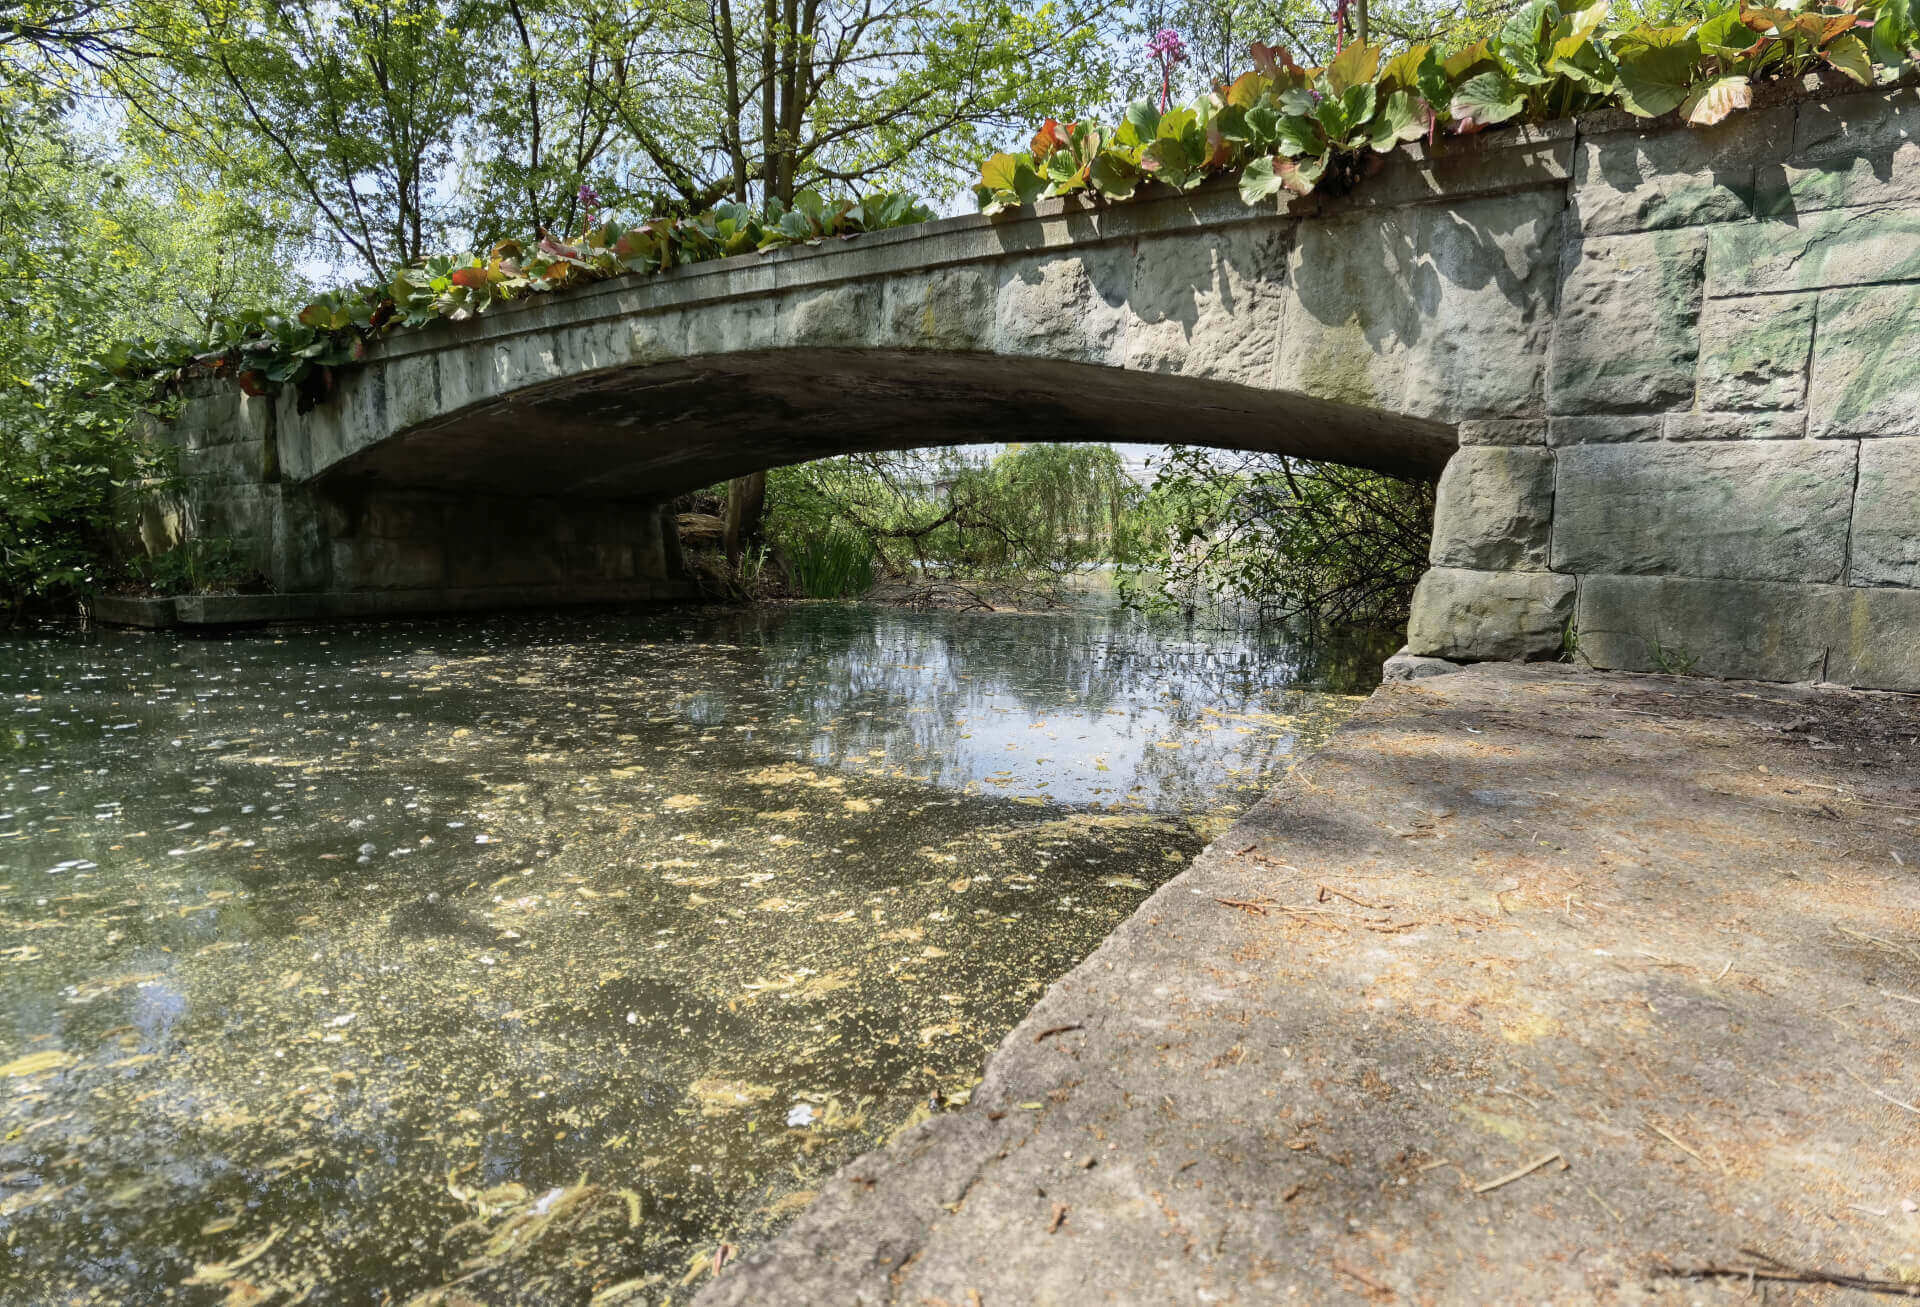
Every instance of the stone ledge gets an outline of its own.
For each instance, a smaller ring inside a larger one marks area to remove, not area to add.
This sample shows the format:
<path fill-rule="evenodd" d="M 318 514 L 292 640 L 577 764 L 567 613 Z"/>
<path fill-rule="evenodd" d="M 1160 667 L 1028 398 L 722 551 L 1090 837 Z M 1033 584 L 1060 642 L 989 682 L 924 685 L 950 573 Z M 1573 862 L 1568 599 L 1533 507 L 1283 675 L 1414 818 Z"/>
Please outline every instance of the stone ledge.
<path fill-rule="evenodd" d="M 1913 1249 L 1907 1221 L 1835 1219 L 1841 1205 L 1920 1191 L 1911 1119 L 1838 1071 L 1911 1098 L 1911 1005 L 1884 994 L 1897 961 L 1836 931 L 1880 936 L 1920 914 L 1920 838 L 1900 814 L 1920 779 L 1908 740 L 1920 727 L 1916 704 L 1836 691 L 1773 690 L 1535 666 L 1487 668 L 1384 688 L 1331 740 L 1042 998 L 990 1057 L 968 1107 L 938 1114 L 843 1168 L 786 1231 L 701 1288 L 696 1307 L 851 1307 L 855 1304 L 1305 1304 L 1394 1303 L 1640 1305 L 1735 1300 L 1744 1288 L 1660 1279 L 1660 1270 L 1733 1261 L 1740 1246 L 1759 1246 L 1798 1264 L 1880 1275 Z M 1645 1126 L 1686 1121 L 1679 1137 L 1716 1163 L 1702 1166 Z M 1319 885 L 1395 906 L 1368 916 Z M 1565 1158 L 1509 1184 L 1488 1184 L 1545 1155 Z M 1859 746 L 1818 751 L 1810 736 Z"/>
<path fill-rule="evenodd" d="M 104 624 L 149 629 L 255 626 L 274 623 L 482 612 L 518 608 L 561 608 L 580 605 L 674 602 L 698 599 L 698 590 L 689 582 L 646 581 L 565 586 L 510 586 L 224 596 L 202 595 L 163 597 L 96 596 L 90 603 L 93 619 Z"/>

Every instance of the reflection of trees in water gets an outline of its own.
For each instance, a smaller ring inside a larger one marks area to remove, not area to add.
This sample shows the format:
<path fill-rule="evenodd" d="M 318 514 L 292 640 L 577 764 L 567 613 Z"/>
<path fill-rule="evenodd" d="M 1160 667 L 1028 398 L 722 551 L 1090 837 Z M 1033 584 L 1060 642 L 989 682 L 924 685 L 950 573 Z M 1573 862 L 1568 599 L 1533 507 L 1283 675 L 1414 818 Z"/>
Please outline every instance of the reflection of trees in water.
<path fill-rule="evenodd" d="M 1285 636 L 1198 630 L 1121 615 L 927 614 L 823 607 L 799 610 L 763 649 L 763 674 L 769 688 L 784 689 L 789 680 L 799 680 L 813 697 L 813 710 L 831 715 L 861 698 L 908 698 L 952 692 L 965 677 L 1036 712 L 1058 707 L 1066 694 L 1085 712 L 1155 697 L 1238 702 L 1281 685 L 1363 692 L 1377 682 L 1382 650 L 1378 639 L 1307 641 Z"/>
<path fill-rule="evenodd" d="M 1131 759 L 1103 790 L 1176 796 L 1196 781 L 1194 752 L 1149 748 L 1151 737 L 1187 739 L 1204 745 L 1210 768 L 1261 766 L 1292 742 L 1264 730 L 1246 733 L 1204 710 L 1290 712 L 1311 703 L 1275 693 L 1306 684 L 1368 685 L 1387 650 L 1363 642 L 1349 647 L 1254 633 L 1197 629 L 1116 612 L 970 615 L 811 605 L 742 619 L 730 634 L 736 648 L 713 651 L 744 674 L 734 703 L 758 702 L 763 714 L 796 715 L 815 732 L 815 756 L 824 763 L 869 762 L 912 770 L 939 784 L 961 784 L 1005 768 L 1019 773 L 1038 757 L 1086 759 L 1093 752 L 1119 750 Z M 1015 735 L 1016 749 L 988 742 L 1014 727 L 1051 719 L 1064 725 L 1057 734 Z M 1108 717 L 1101 727 L 1076 730 L 1067 722 Z"/>

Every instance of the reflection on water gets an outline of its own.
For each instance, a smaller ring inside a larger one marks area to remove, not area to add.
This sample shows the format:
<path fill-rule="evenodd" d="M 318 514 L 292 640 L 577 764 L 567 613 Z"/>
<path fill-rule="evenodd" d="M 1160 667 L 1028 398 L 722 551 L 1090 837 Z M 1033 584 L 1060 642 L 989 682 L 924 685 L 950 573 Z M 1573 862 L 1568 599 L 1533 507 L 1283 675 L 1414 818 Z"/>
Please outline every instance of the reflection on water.
<path fill-rule="evenodd" d="M 826 1172 L 911 1121 L 964 1098 L 985 1054 L 1049 982 L 1072 966 L 1368 688 L 1382 648 L 1324 649 L 1144 626 L 1106 613 L 964 616 L 805 605 L 761 613 L 683 611 L 281 632 L 202 641 L 153 636 L 18 638 L 0 644 L 0 1082 L 0 1299 L 25 1303 L 657 1303 L 688 1298 L 724 1241 L 750 1242 L 802 1207 Z"/>

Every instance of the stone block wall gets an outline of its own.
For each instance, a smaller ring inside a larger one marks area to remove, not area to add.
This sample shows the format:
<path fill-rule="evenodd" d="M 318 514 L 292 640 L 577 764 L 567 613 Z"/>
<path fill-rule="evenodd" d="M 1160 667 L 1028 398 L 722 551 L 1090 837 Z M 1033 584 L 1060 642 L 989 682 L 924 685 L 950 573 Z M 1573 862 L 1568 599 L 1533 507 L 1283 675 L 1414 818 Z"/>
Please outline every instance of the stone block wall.
<path fill-rule="evenodd" d="M 177 478 L 167 494 L 149 494 L 140 524 L 140 548 L 155 554 L 189 539 L 221 539 L 272 584 L 278 604 L 216 605 L 214 611 L 275 618 L 342 617 L 490 609 L 563 603 L 642 601 L 691 595 L 665 508 L 655 502 L 511 496 L 352 486 L 318 487 L 282 478 L 275 427 L 286 404 L 246 396 L 223 380 L 192 383 L 176 421 L 159 435 L 177 451 Z"/>
<path fill-rule="evenodd" d="M 1762 108 L 1706 132 L 1655 130 L 1609 115 L 1578 123 L 1540 417 L 1459 424 L 1461 447 L 1442 474 L 1431 572 L 1421 585 L 1409 637 L 1412 652 L 1457 658 L 1552 657 L 1571 649 L 1596 667 L 1780 680 L 1827 680 L 1873 688 L 1920 689 L 1920 93 L 1912 88 Z"/>

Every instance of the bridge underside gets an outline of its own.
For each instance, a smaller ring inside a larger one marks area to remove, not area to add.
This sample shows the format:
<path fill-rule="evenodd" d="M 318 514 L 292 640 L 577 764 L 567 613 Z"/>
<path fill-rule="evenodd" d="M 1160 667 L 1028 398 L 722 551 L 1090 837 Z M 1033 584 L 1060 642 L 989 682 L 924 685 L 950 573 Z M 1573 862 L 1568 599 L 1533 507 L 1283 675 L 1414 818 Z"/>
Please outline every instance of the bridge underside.
<path fill-rule="evenodd" d="M 1436 478 L 1457 444 L 1451 425 L 1212 380 L 1045 360 L 1016 363 L 997 355 L 824 349 L 765 351 L 605 372 L 553 382 L 447 416 L 371 447 L 333 467 L 316 483 L 327 492 L 422 487 L 490 494 L 658 501 L 747 472 L 846 453 L 999 441 L 1191 443 L 1336 461 L 1409 477 Z"/>

